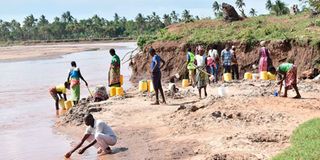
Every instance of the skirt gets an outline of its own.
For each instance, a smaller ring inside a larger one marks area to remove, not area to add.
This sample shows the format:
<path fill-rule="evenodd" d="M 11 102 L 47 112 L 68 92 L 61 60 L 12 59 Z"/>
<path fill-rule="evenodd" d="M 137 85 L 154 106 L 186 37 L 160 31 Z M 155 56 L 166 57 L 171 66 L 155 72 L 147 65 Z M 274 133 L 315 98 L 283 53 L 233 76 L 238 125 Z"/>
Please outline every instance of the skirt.
<path fill-rule="evenodd" d="M 202 88 L 207 86 L 208 78 L 207 74 L 206 74 L 199 70 L 197 70 L 196 81 L 197 81 L 197 85 L 198 89 Z"/>
<path fill-rule="evenodd" d="M 297 84 L 297 69 L 296 65 L 293 65 L 292 67 L 287 73 L 285 81 L 285 85 L 286 85 L 285 87 L 290 90 L 291 89 L 294 87 L 292 86 Z"/>

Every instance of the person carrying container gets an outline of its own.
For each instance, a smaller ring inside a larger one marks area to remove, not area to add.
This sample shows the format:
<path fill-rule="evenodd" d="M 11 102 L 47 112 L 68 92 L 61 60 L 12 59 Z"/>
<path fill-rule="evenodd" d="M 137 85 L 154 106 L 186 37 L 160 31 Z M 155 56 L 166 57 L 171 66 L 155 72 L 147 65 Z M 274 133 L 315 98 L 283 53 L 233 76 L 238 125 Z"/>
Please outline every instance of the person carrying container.
<path fill-rule="evenodd" d="M 63 98 L 66 101 L 67 99 L 66 94 L 66 90 L 69 89 L 70 89 L 70 84 L 67 82 L 63 83 L 65 84 L 58 85 L 54 87 L 50 88 L 49 92 L 53 99 L 55 100 L 56 112 L 57 116 L 59 113 L 59 100 Z M 63 94 L 63 97 L 62 96 Z"/>

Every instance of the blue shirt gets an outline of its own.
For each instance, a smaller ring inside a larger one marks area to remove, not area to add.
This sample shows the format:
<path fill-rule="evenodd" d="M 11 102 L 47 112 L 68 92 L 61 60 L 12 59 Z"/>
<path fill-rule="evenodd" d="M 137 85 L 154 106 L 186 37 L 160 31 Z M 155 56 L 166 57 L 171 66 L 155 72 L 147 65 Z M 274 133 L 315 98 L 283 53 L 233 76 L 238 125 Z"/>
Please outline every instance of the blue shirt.
<path fill-rule="evenodd" d="M 231 66 L 232 58 L 232 53 L 231 53 L 229 49 L 229 51 L 225 50 L 223 50 L 221 54 L 223 61 L 223 65 L 230 66 Z"/>
<path fill-rule="evenodd" d="M 160 67 L 161 59 L 159 55 L 155 54 L 152 59 L 151 66 L 151 71 L 154 67 L 153 73 L 161 72 L 160 71 Z"/>

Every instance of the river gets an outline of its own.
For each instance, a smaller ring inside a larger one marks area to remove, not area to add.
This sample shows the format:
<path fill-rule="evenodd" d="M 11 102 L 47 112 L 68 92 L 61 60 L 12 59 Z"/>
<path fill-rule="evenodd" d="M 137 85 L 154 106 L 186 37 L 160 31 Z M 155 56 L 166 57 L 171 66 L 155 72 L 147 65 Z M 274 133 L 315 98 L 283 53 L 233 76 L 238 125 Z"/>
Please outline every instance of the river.
<path fill-rule="evenodd" d="M 45 159 L 50 160 L 63 159 L 63 155 L 71 149 L 71 139 L 61 133 L 55 131 L 53 127 L 56 121 L 54 101 L 48 92 L 49 88 L 62 83 L 66 80 L 71 61 L 76 61 L 79 68 L 80 68 L 84 78 L 88 81 L 90 88 L 93 90 L 96 85 L 107 85 L 107 73 L 111 59 L 108 50 L 99 50 L 95 51 L 90 51 L 68 54 L 58 58 L 53 59 L 33 60 L 14 62 L 1 62 L 0 65 L 0 126 L 1 130 L 0 135 L 2 148 L 0 150 L 1 159 L 7 160 L 12 159 L 17 160 L 26 159 L 41 160 Z M 117 54 L 122 58 L 124 54 L 136 48 L 136 43 L 132 42 L 126 43 L 112 43 L 108 44 L 116 49 Z M 124 76 L 124 89 L 130 87 L 129 79 L 131 72 L 127 63 L 121 67 L 121 72 Z M 96 159 L 91 150 L 85 154 L 81 159 Z M 83 83 L 81 85 L 81 96 L 84 97 L 88 96 L 88 92 Z"/>

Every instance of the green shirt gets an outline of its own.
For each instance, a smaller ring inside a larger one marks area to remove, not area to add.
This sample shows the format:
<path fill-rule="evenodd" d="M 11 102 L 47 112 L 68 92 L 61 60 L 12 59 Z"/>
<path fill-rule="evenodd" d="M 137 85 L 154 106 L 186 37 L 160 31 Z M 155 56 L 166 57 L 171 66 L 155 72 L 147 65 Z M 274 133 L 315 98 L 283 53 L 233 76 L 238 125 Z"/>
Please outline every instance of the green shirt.
<path fill-rule="evenodd" d="M 116 64 L 120 66 L 120 60 L 119 56 L 115 54 L 116 55 L 112 56 L 111 64 L 113 65 L 117 65 Z"/>
<path fill-rule="evenodd" d="M 286 73 L 292 68 L 293 64 L 289 63 L 282 63 L 280 66 L 279 64 L 278 71 Z"/>

